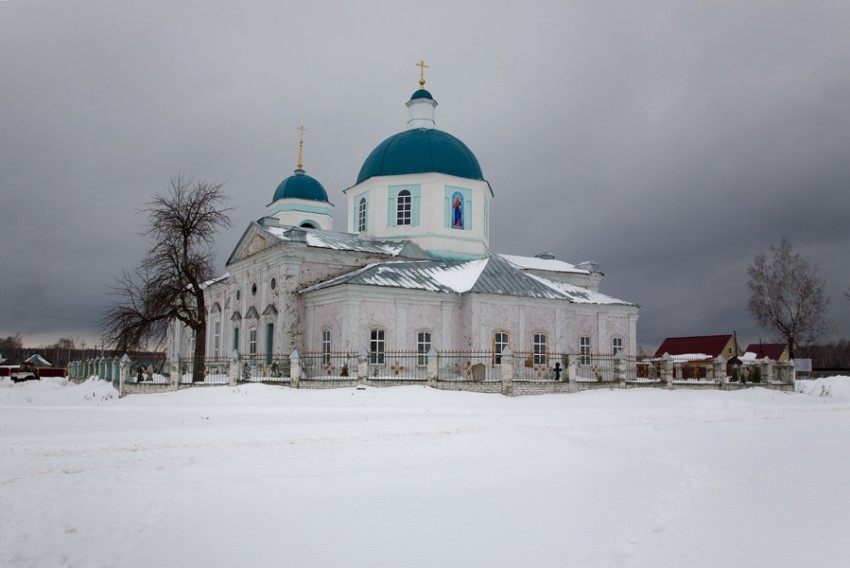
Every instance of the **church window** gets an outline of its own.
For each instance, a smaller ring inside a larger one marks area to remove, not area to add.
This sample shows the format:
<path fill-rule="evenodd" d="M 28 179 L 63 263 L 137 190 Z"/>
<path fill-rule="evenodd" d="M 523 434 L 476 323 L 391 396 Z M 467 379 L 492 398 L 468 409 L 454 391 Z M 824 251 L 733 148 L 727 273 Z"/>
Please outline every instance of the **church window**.
<path fill-rule="evenodd" d="M 331 333 L 330 329 L 323 329 L 322 332 L 321 348 L 322 356 L 322 364 L 326 365 L 330 363 L 331 346 Z"/>
<path fill-rule="evenodd" d="M 590 336 L 580 336 L 580 353 L 579 364 L 583 366 L 587 366 L 591 364 L 591 340 Z"/>
<path fill-rule="evenodd" d="M 217 320 L 213 325 L 213 353 L 215 357 L 220 357 L 221 353 L 221 322 Z"/>
<path fill-rule="evenodd" d="M 251 290 L 252 296 L 255 295 L 256 295 L 257 289 L 257 285 L 256 283 L 252 283 Z"/>
<path fill-rule="evenodd" d="M 544 333 L 535 333 L 533 336 L 533 365 L 548 365 L 548 336 Z"/>
<path fill-rule="evenodd" d="M 311 223 L 309 222 L 302 222 L 300 226 L 304 228 L 308 228 L 313 229 L 317 228 Z"/>
<path fill-rule="evenodd" d="M 494 333 L 493 344 L 493 353 L 494 351 L 493 361 L 495 365 L 500 365 L 502 361 L 502 354 L 509 346 L 509 333 L 504 331 L 497 331 Z"/>
<path fill-rule="evenodd" d="M 266 348 L 265 363 L 271 366 L 274 349 L 274 323 L 266 323 Z"/>
<path fill-rule="evenodd" d="M 252 355 L 256 354 L 257 350 L 257 331 L 256 327 L 251 327 L 249 330 L 249 353 Z"/>
<path fill-rule="evenodd" d="M 385 329 L 375 328 L 370 330 L 370 363 L 376 365 L 383 365 L 385 358 Z"/>
<path fill-rule="evenodd" d="M 276 289 L 276 278 L 273 277 L 270 282 L 270 286 L 272 290 Z"/>
<path fill-rule="evenodd" d="M 239 327 L 234 327 L 233 330 L 233 350 L 238 350 L 239 348 Z"/>
<path fill-rule="evenodd" d="M 410 191 L 405 189 L 398 193 L 396 203 L 397 203 L 396 212 L 397 214 L 396 225 L 411 225 L 412 216 L 411 214 L 412 210 L 411 205 L 412 199 Z"/>
<path fill-rule="evenodd" d="M 240 290 L 237 290 L 236 293 L 236 300 L 239 301 L 241 296 L 241 294 Z"/>
<path fill-rule="evenodd" d="M 616 355 L 618 353 L 623 350 L 623 339 L 620 337 L 613 337 L 612 340 L 612 354 Z"/>
<path fill-rule="evenodd" d="M 427 355 L 431 348 L 431 333 L 427 331 L 419 331 L 417 334 L 417 365 L 421 367 L 427 365 L 428 361 L 428 355 Z"/>
<path fill-rule="evenodd" d="M 366 210 L 366 201 L 365 197 L 360 199 L 358 207 L 357 226 L 357 232 L 365 232 L 367 227 Z"/>

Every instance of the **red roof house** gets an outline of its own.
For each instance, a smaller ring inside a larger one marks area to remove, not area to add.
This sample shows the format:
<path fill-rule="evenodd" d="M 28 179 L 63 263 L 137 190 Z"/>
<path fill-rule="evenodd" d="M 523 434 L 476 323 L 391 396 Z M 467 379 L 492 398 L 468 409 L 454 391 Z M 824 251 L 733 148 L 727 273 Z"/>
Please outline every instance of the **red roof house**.
<path fill-rule="evenodd" d="M 743 354 L 738 346 L 734 334 L 699 336 L 666 338 L 654 355 L 660 357 L 667 353 L 672 356 L 695 355 L 704 355 L 708 358 L 715 359 L 720 356 L 727 360 Z"/>
<path fill-rule="evenodd" d="M 746 352 L 755 354 L 757 360 L 767 357 L 773 361 L 778 362 L 784 362 L 789 359 L 789 355 L 786 344 L 782 343 L 760 343 L 756 344 L 751 344 L 747 347 Z"/>

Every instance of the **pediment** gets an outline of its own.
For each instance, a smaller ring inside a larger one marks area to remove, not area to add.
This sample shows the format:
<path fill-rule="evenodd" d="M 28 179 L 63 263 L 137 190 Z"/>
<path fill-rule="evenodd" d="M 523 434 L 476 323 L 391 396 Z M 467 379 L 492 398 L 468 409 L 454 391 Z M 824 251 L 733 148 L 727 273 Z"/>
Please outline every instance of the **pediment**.
<path fill-rule="evenodd" d="M 278 240 L 275 236 L 262 228 L 255 222 L 248 227 L 231 254 L 226 264 L 229 265 L 254 255 L 268 248 L 277 244 Z"/>
<path fill-rule="evenodd" d="M 253 307 L 250 307 L 245 317 L 245 319 L 258 319 L 259 315 L 256 309 L 252 306 Z"/>

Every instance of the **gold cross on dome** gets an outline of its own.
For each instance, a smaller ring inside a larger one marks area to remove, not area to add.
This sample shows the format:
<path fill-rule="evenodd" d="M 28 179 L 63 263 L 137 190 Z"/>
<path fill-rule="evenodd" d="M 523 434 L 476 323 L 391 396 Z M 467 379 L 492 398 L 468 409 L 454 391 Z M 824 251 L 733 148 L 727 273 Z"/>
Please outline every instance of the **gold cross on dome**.
<path fill-rule="evenodd" d="M 429 66 L 425 64 L 424 60 L 419 61 L 421 62 L 414 64 L 420 67 L 420 77 L 419 81 L 420 89 L 424 90 L 425 86 L 424 71 L 425 68 L 429 68 Z"/>
<path fill-rule="evenodd" d="M 300 131 L 299 150 L 297 169 L 303 169 L 303 162 L 302 164 L 303 158 L 303 134 L 306 129 L 302 124 L 296 129 Z"/>

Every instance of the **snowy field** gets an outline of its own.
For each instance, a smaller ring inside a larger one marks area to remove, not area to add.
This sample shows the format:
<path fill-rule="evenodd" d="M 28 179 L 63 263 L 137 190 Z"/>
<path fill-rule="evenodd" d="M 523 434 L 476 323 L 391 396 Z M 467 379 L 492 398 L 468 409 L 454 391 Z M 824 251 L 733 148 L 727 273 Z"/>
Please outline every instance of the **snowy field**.
<path fill-rule="evenodd" d="M 406 387 L 315 391 L 259 385 L 202 388 L 118 399 L 111 385 L 92 380 L 78 386 L 57 378 L 21 384 L 0 381 L 0 565 L 4 567 L 480 567 L 850 567 L 850 377 L 801 382 L 795 394 L 755 389 L 732 392 L 641 389 L 517 398 Z"/>

